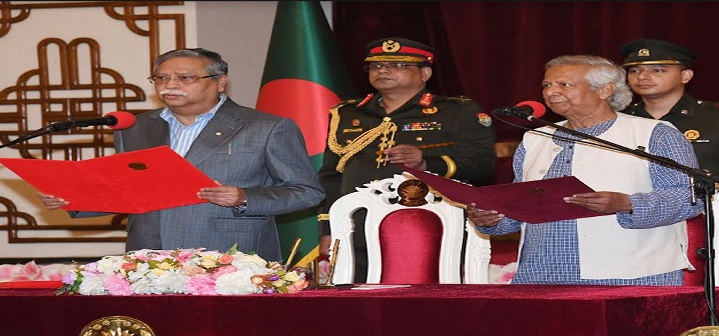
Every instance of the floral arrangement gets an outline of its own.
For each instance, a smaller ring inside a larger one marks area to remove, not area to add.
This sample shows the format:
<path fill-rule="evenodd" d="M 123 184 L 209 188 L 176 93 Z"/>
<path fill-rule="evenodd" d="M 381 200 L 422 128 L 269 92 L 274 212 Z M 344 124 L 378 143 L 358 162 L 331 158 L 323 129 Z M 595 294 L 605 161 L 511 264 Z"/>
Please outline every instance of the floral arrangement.
<path fill-rule="evenodd" d="M 4 264 L 0 265 L 0 282 L 25 281 L 60 281 L 63 275 L 71 269 L 71 265 L 65 264 L 58 264 L 38 265 L 35 261 L 31 261 L 24 264 Z"/>
<path fill-rule="evenodd" d="M 158 294 L 228 295 L 287 293 L 299 292 L 308 286 L 310 274 L 307 268 L 295 268 L 287 270 L 277 262 L 268 262 L 254 254 L 246 254 L 237 251 L 235 246 L 227 252 L 209 251 L 201 249 L 153 250 L 147 249 L 129 252 L 119 256 L 105 256 L 98 261 L 83 265 L 74 264 L 71 270 L 63 275 L 63 285 L 56 294 L 111 295 Z"/>

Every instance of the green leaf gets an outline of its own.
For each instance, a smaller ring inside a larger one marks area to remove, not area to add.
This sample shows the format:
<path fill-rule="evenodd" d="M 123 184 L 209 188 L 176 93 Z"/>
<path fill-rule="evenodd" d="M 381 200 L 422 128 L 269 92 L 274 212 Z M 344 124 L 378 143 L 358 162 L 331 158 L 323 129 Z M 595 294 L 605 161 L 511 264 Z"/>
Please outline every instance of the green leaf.
<path fill-rule="evenodd" d="M 227 254 L 235 255 L 238 251 L 238 243 L 235 243 L 227 252 Z"/>

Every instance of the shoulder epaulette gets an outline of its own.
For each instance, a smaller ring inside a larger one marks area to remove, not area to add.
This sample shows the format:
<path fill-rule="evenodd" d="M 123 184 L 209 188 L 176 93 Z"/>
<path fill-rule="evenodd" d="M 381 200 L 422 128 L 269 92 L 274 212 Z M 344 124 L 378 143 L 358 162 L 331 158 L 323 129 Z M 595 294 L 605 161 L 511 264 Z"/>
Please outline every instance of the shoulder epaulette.
<path fill-rule="evenodd" d="M 447 99 L 452 101 L 456 101 L 461 103 L 472 102 L 472 99 L 466 96 L 462 95 L 461 96 L 453 97 L 448 97 Z"/>
<path fill-rule="evenodd" d="M 351 99 L 347 99 L 340 102 L 333 106 L 332 109 L 338 109 L 344 106 L 356 104 L 361 100 L 357 98 L 353 98 Z"/>

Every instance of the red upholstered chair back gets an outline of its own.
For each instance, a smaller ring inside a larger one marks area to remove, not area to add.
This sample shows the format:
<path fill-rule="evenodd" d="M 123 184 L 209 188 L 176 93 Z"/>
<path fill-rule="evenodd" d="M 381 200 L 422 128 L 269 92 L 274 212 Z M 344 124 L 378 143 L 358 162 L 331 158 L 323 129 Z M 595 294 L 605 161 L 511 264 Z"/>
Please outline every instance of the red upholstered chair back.
<path fill-rule="evenodd" d="M 706 248 L 706 226 L 705 215 L 701 214 L 688 220 L 687 219 L 688 242 L 688 248 L 687 253 L 690 263 L 697 269 L 693 271 L 684 270 L 684 285 L 691 286 L 701 286 L 704 284 L 704 280 L 706 268 L 706 263 L 704 258 L 697 254 L 696 250 L 700 248 Z"/>
<path fill-rule="evenodd" d="M 433 212 L 423 209 L 403 209 L 392 212 L 381 221 L 379 234 L 382 262 L 381 283 L 412 284 L 426 284 L 439 283 L 439 265 L 443 226 L 440 218 Z"/>

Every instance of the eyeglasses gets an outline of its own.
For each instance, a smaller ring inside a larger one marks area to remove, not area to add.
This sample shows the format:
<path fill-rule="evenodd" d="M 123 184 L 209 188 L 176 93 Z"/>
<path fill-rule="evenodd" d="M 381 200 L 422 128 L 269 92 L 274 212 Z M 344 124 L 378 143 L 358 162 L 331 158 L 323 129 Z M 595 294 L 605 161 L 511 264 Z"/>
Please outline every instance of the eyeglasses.
<path fill-rule="evenodd" d="M 219 76 L 220 75 L 209 75 L 200 77 L 196 76 L 188 75 L 182 75 L 175 77 L 167 75 L 155 75 L 147 78 L 150 83 L 155 84 L 165 84 L 171 80 L 175 80 L 185 84 L 190 84 L 202 79 Z"/>
<path fill-rule="evenodd" d="M 385 63 L 371 63 L 364 66 L 365 72 L 373 71 L 377 71 L 383 68 L 387 68 L 389 70 L 403 70 L 408 69 L 412 67 L 420 67 L 420 65 L 415 63 L 393 62 L 389 62 Z"/>

